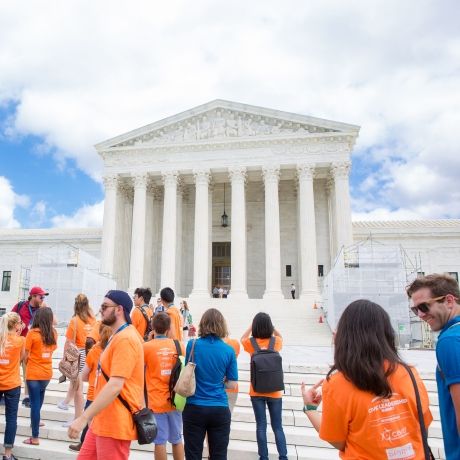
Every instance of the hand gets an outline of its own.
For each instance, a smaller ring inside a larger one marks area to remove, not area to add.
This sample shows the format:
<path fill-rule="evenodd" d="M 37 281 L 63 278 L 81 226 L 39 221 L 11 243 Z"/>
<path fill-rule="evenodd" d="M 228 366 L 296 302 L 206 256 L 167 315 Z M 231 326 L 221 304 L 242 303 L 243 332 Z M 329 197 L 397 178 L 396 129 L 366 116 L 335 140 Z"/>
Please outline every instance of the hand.
<path fill-rule="evenodd" d="M 320 391 L 320 387 L 322 386 L 324 379 L 322 379 L 311 387 L 307 389 L 304 382 L 302 382 L 301 387 L 301 391 L 304 403 L 310 405 L 316 405 L 316 406 L 320 404 L 322 400 L 322 396 Z"/>
<path fill-rule="evenodd" d="M 68 429 L 68 437 L 72 439 L 76 439 L 78 438 L 80 433 L 85 427 L 87 423 L 87 420 L 81 416 L 74 420 Z"/>

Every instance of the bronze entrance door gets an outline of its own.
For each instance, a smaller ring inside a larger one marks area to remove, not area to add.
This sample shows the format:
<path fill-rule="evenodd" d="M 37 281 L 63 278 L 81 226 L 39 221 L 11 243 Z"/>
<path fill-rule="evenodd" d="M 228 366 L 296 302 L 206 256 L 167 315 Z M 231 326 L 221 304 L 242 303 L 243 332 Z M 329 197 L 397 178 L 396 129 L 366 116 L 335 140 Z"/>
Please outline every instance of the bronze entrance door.
<path fill-rule="evenodd" d="M 225 291 L 229 291 L 231 287 L 231 242 L 213 242 L 212 251 L 212 288 L 221 288 Z"/>

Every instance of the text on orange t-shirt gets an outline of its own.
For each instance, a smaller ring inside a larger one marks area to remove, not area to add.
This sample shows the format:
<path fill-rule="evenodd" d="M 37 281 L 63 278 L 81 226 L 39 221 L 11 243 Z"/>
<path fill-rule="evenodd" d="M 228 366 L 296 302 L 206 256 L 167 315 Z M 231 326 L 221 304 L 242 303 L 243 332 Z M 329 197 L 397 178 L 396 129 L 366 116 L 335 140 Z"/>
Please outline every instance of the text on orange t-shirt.
<path fill-rule="evenodd" d="M 50 380 L 53 374 L 52 365 L 52 353 L 57 349 L 57 345 L 46 345 L 43 343 L 42 336 L 38 328 L 34 328 L 29 330 L 26 337 L 25 348 L 29 353 L 26 368 L 26 380 Z M 55 338 L 57 342 L 57 332 L 54 330 Z"/>
<path fill-rule="evenodd" d="M 102 349 L 99 343 L 96 343 L 90 350 L 87 354 L 85 364 L 88 368 L 90 370 L 88 378 L 88 385 L 89 383 L 87 394 L 87 398 L 90 402 L 94 400 L 94 392 L 96 375 L 98 363 L 102 352 Z"/>
<path fill-rule="evenodd" d="M 13 389 L 21 385 L 20 370 L 20 365 L 21 353 L 24 348 L 25 342 L 25 337 L 14 335 L 16 334 L 9 334 L 6 344 L 4 354 L 0 356 L 0 389 L 1 391 Z"/>
<path fill-rule="evenodd" d="M 161 413 L 173 411 L 175 408 L 169 400 L 169 384 L 171 373 L 177 358 L 177 350 L 173 339 L 165 338 L 156 338 L 144 344 L 144 358 L 146 369 L 146 379 L 148 395 L 148 407 L 155 412 Z M 184 356 L 184 349 L 183 344 L 179 341 L 181 355 Z"/>
<path fill-rule="evenodd" d="M 251 383 L 250 386 L 249 396 L 261 396 L 275 398 L 282 398 L 282 391 L 277 391 L 269 393 L 259 393 L 254 390 Z M 241 342 L 245 351 L 251 355 L 255 352 L 251 342 L 250 338 L 247 338 L 241 341 Z M 261 349 L 267 349 L 269 345 L 270 338 L 262 339 L 257 338 L 256 341 Z M 276 335 L 275 339 L 274 350 L 276 351 L 280 351 L 282 347 L 282 338 Z"/>
<path fill-rule="evenodd" d="M 132 413 L 141 409 L 143 401 L 144 372 L 143 342 L 134 326 L 130 325 L 114 335 L 101 355 L 100 361 L 102 369 L 108 377 L 120 377 L 125 379 L 120 395 L 129 404 Z M 138 438 L 131 414 L 117 397 L 115 400 L 94 417 L 91 427 L 94 434 L 121 440 L 133 440 Z M 95 386 L 95 399 L 107 382 L 102 373 L 98 371 Z"/>
<path fill-rule="evenodd" d="M 340 453 L 341 459 L 370 458 L 374 460 L 407 459 L 424 460 L 424 455 L 414 389 L 411 379 L 405 368 L 399 365 L 393 374 L 389 378 L 389 382 L 394 394 L 389 398 L 382 398 L 358 389 L 339 371 L 330 377 L 329 381 L 325 380 L 322 387 L 323 407 L 322 419 L 319 434 L 322 439 L 328 441 L 346 441 L 345 451 Z M 425 423 L 427 427 L 432 421 L 427 391 L 416 370 L 412 369 L 416 379 L 421 399 Z"/>
<path fill-rule="evenodd" d="M 93 317 L 89 317 L 86 323 L 79 316 L 74 316 L 70 321 L 65 334 L 66 338 L 73 341 L 75 335 L 75 345 L 80 349 L 85 347 L 85 343 L 87 338 L 91 332 L 97 320 Z M 76 337 L 75 334 L 75 326 L 76 328 Z"/>
<path fill-rule="evenodd" d="M 237 358 L 238 358 L 240 351 L 240 345 L 238 340 L 228 337 L 227 337 L 223 339 L 224 342 L 232 347 L 235 352 L 236 359 Z M 235 389 L 226 389 L 227 394 L 228 393 L 237 393 L 239 392 L 238 385 L 238 383 Z"/>

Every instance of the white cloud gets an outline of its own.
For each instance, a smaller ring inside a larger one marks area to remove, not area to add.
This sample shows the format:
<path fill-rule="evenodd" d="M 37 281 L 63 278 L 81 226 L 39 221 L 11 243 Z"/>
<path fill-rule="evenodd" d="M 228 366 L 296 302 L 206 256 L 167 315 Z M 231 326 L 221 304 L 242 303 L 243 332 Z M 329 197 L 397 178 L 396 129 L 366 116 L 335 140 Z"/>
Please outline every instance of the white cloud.
<path fill-rule="evenodd" d="M 91 205 L 85 205 L 79 209 L 72 215 L 60 215 L 56 216 L 51 219 L 53 227 L 66 228 L 74 228 L 97 227 L 102 227 L 103 214 L 104 208 L 104 201 Z"/>
<path fill-rule="evenodd" d="M 35 225 L 39 226 L 45 221 L 47 212 L 47 203 L 41 200 L 37 202 L 36 202 L 31 211 L 31 215 L 33 216 L 33 220 Z"/>
<path fill-rule="evenodd" d="M 19 195 L 14 192 L 10 182 L 6 177 L 0 176 L 0 228 L 19 228 L 20 224 L 14 216 L 14 212 L 17 206 L 23 207 L 27 207 L 30 202 L 29 198 L 25 195 Z"/>
<path fill-rule="evenodd" d="M 361 188 L 360 192 L 372 198 L 374 206 L 384 209 L 404 209 L 427 217 L 460 216 L 459 198 L 445 182 L 457 180 L 460 170 L 457 133 L 460 122 L 460 74 L 457 63 L 460 59 L 460 30 L 455 12 L 459 8 L 456 1 L 419 0 L 417 4 L 395 0 L 377 0 L 370 5 L 365 0 L 308 2 L 297 0 L 282 3 L 272 0 L 261 2 L 200 0 L 192 2 L 177 0 L 162 3 L 139 0 L 132 2 L 99 1 L 73 0 L 59 4 L 47 1 L 29 2 L 20 0 L 0 4 L 0 105 L 10 99 L 18 102 L 17 112 L 11 120 L 10 133 L 39 135 L 44 139 L 42 151 L 51 151 L 62 166 L 68 158 L 76 159 L 78 167 L 99 181 L 103 164 L 92 147 L 94 143 L 218 97 L 358 124 L 363 127 L 354 154 L 382 170 Z M 423 168 L 431 172 L 425 184 L 418 173 Z"/>

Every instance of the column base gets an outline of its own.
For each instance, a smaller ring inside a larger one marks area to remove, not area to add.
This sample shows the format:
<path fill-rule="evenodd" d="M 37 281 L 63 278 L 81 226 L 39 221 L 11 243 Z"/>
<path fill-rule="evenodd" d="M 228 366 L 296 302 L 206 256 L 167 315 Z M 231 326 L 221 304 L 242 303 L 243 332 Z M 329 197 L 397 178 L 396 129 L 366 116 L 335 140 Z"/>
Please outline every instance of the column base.
<path fill-rule="evenodd" d="M 235 291 L 231 290 L 228 295 L 228 298 L 236 300 L 246 300 L 248 299 L 248 295 L 246 291 Z"/>
<path fill-rule="evenodd" d="M 280 289 L 276 291 L 265 291 L 265 293 L 263 295 L 263 299 L 278 300 L 283 300 L 284 298 L 284 296 Z"/>

